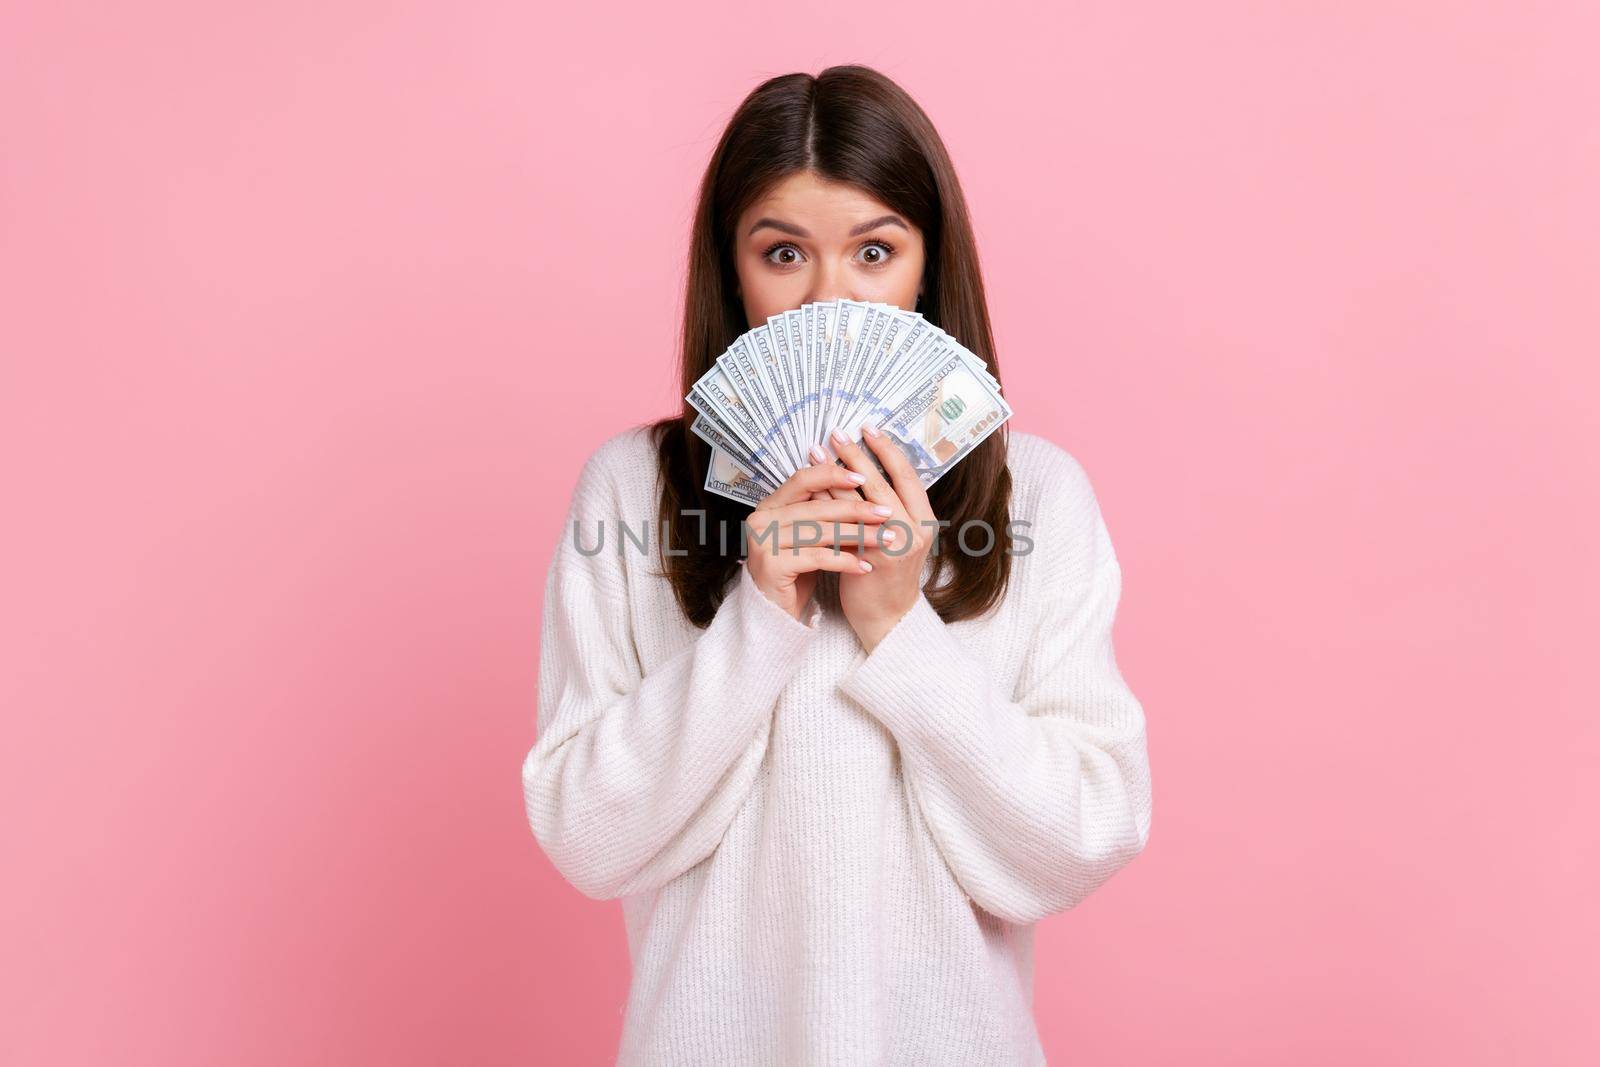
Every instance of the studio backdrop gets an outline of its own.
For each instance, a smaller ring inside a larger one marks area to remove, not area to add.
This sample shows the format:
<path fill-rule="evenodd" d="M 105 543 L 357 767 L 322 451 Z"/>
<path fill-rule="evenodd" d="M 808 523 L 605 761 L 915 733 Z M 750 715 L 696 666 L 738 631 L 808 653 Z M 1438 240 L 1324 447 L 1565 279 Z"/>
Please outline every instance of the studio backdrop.
<path fill-rule="evenodd" d="M 7 5 L 0 18 L 0 455 L 4 476 L 0 785 L 6 876 L 0 880 L 0 1062 L 22 1066 L 609 1064 L 619 1048 L 631 970 L 621 905 L 579 893 L 531 834 L 518 770 L 534 742 L 545 582 L 584 461 L 621 429 L 683 410 L 679 355 L 697 184 L 736 105 L 767 77 L 854 62 L 884 72 L 912 95 L 939 129 L 966 197 L 1014 430 L 1049 439 L 1086 471 L 1122 568 L 1115 655 L 1147 725 L 1154 819 L 1143 851 L 1085 901 L 1038 923 L 1032 1011 L 1050 1064 L 1584 1064 L 1596 1062 L 1599 701 L 1594 675 L 1600 243 L 1600 17 L 1581 3 L 883 5 L 855 8 L 374 3 Z"/>

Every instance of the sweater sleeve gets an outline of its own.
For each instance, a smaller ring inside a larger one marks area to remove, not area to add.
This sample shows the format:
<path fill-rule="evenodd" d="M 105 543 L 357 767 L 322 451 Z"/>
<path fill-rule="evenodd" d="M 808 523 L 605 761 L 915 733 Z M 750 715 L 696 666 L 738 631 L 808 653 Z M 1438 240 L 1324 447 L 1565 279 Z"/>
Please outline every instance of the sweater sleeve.
<path fill-rule="evenodd" d="M 842 690 L 879 718 L 897 741 L 909 789 L 951 871 L 968 896 L 986 911 L 1013 923 L 1028 924 L 1076 905 L 1142 850 L 1148 838 L 1152 809 L 1143 709 L 1121 676 L 1114 657 L 1112 630 L 1121 587 L 1121 572 L 1092 494 L 1076 511 L 1084 552 L 1063 552 L 1040 569 L 1046 585 L 1030 631 L 1015 694 L 1008 695 L 997 686 L 985 663 L 969 651 L 924 596 L 841 681 Z M 1041 538 L 1063 527 L 1046 525 Z"/>
<path fill-rule="evenodd" d="M 535 838 L 560 873 L 587 897 L 607 900 L 659 887 L 701 861 L 716 848 L 752 783 L 765 751 L 777 700 L 813 637 L 818 608 L 814 602 L 802 623 L 765 596 L 744 566 L 710 624 L 670 658 L 642 672 L 632 631 L 620 547 L 615 541 L 616 494 L 593 459 L 581 477 L 546 585 L 541 631 L 536 741 L 522 764 L 525 811 Z M 601 521 L 608 526 L 604 550 L 585 556 L 575 544 L 594 545 Z"/>

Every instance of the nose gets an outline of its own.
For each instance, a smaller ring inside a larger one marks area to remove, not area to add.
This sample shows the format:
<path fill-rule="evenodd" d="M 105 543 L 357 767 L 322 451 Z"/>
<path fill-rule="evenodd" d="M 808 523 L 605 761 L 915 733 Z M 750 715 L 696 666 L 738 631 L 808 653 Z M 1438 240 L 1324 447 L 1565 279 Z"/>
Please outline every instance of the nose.
<path fill-rule="evenodd" d="M 807 303 L 829 302 L 839 299 L 855 299 L 855 295 L 849 284 L 847 273 L 842 267 L 833 263 L 826 263 L 816 271 L 806 298 Z"/>

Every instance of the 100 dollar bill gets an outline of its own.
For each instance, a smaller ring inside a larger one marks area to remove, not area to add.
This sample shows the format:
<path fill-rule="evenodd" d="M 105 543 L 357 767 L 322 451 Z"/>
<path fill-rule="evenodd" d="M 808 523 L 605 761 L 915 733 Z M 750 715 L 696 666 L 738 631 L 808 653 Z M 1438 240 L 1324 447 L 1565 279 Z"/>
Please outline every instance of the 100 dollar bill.
<path fill-rule="evenodd" d="M 926 490 L 1014 414 L 1002 395 L 990 383 L 992 378 L 956 352 L 951 352 L 937 367 L 927 382 L 900 402 L 893 411 L 873 410 L 864 421 L 879 428 L 900 448 Z M 719 448 L 714 447 L 704 488 L 753 506 L 769 493 L 754 473 Z M 863 445 L 863 452 L 882 476 L 888 477 L 870 445 Z"/>

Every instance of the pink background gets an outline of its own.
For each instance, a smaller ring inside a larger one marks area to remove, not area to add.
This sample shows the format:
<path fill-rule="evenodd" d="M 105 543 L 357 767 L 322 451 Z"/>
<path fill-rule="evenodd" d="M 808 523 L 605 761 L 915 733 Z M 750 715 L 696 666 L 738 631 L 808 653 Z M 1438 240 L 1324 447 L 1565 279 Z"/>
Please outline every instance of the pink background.
<path fill-rule="evenodd" d="M 1089 469 L 1125 566 L 1118 656 L 1148 715 L 1157 811 L 1149 850 L 1082 907 L 1041 924 L 1036 1009 L 1052 1063 L 1593 1064 L 1600 953 L 1596 689 L 1596 516 L 1600 258 L 1600 19 L 1583 3 L 1081 5 L 1048 13 L 929 2 L 861 10 L 640 5 L 576 16 L 571 5 L 318 3 L 6 6 L 0 24 L 0 451 L 5 463 L 3 838 L 0 1061 L 7 1064 L 608 1063 L 629 978 L 621 912 L 562 883 L 526 827 L 517 773 L 533 732 L 541 581 L 580 462 L 601 439 L 677 404 L 672 358 L 693 187 L 726 117 L 763 76 L 852 60 L 879 66 L 919 98 L 947 139 L 975 213 L 1015 427 L 1053 437 Z"/>

